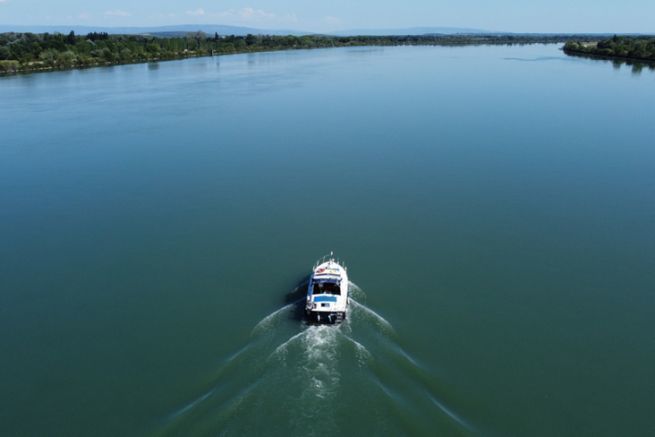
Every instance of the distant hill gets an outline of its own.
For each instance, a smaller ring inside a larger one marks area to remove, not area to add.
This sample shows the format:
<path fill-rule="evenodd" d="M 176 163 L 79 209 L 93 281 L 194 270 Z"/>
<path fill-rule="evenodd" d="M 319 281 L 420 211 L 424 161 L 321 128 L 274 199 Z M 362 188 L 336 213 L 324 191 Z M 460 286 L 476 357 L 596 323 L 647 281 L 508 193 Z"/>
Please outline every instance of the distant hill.
<path fill-rule="evenodd" d="M 446 27 L 422 27 L 388 28 L 349 29 L 330 32 L 313 32 L 290 29 L 264 29 L 240 26 L 235 26 L 215 24 L 193 24 L 160 26 L 122 27 L 87 26 L 77 25 L 0 25 L 0 33 L 14 32 L 19 33 L 57 33 L 68 34 L 71 30 L 80 35 L 85 35 L 92 32 L 104 32 L 115 35 L 119 34 L 128 35 L 152 35 L 166 37 L 172 37 L 183 36 L 188 33 L 203 32 L 210 35 L 216 33 L 223 35 L 245 36 L 249 34 L 278 36 L 291 35 L 297 36 L 322 34 L 332 36 L 412 36 L 435 35 L 503 35 L 528 36 L 541 36 L 564 35 L 562 34 L 540 33 L 519 33 L 494 31 L 472 28 Z M 593 36 L 607 35 L 611 37 L 612 33 L 598 33 Z"/>
<path fill-rule="evenodd" d="M 330 35 L 343 36 L 382 36 L 418 35 L 441 34 L 445 35 L 462 34 L 494 34 L 501 33 L 486 30 L 470 28 L 446 27 L 411 27 L 407 28 L 380 28 L 358 29 L 353 29 L 341 30 L 327 33 Z"/>
<path fill-rule="evenodd" d="M 248 34 L 261 35 L 306 35 L 315 34 L 320 32 L 310 32 L 291 29 L 263 29 L 239 26 L 234 26 L 214 24 L 187 24 L 185 25 L 175 25 L 147 27 L 114 27 L 67 25 L 0 25 L 0 33 L 8 32 L 57 33 L 68 33 L 72 30 L 77 34 L 86 34 L 92 32 L 105 32 L 109 34 L 146 35 L 177 36 L 200 31 L 209 34 L 232 35 L 243 36 Z M 324 34 L 336 36 L 381 36 L 417 35 L 440 34 L 444 35 L 465 34 L 496 34 L 501 33 L 471 28 L 445 27 L 410 27 L 408 28 L 388 28 L 350 29 L 328 32 Z"/>
<path fill-rule="evenodd" d="M 55 33 L 68 33 L 72 30 L 77 34 L 87 34 L 91 32 L 104 32 L 111 34 L 143 35 L 147 34 L 154 35 L 176 36 L 199 31 L 211 34 L 217 33 L 221 35 L 232 35 L 243 36 L 248 34 L 261 35 L 302 35 L 311 34 L 311 32 L 285 29 L 262 29 L 238 26 L 220 25 L 204 25 L 200 24 L 196 25 L 191 24 L 189 25 L 178 25 L 147 27 L 113 27 L 91 26 L 69 25 L 26 26 L 0 25 L 0 33 L 10 32 Z"/>

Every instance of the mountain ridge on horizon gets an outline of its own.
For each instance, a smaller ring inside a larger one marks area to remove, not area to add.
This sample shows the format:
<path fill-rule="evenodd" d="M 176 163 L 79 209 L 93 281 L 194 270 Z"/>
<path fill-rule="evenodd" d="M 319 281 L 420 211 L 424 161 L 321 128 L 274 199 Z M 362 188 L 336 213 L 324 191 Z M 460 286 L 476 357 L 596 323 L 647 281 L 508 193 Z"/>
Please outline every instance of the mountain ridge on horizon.
<path fill-rule="evenodd" d="M 242 26 L 215 24 L 191 24 L 152 26 L 100 26 L 78 25 L 12 25 L 0 24 L 0 33 L 12 32 L 53 33 L 67 33 L 73 31 L 78 34 L 94 32 L 104 32 L 112 34 L 150 34 L 202 32 L 211 34 L 216 33 L 227 35 L 265 34 L 270 35 L 302 35 L 321 34 L 339 36 L 421 35 L 426 34 L 482 34 L 503 33 L 500 32 L 469 28 L 427 26 L 419 27 L 395 28 L 374 28 L 348 29 L 325 32 L 316 32 L 291 29 L 267 29 Z"/>
<path fill-rule="evenodd" d="M 150 26 L 101 26 L 79 25 L 12 25 L 0 24 L 0 33 L 8 32 L 57 33 L 66 33 L 73 31 L 77 34 L 83 34 L 93 32 L 105 32 L 111 34 L 121 34 L 132 35 L 166 33 L 187 33 L 198 32 L 237 35 L 258 34 L 281 35 L 296 35 L 309 34 L 312 32 L 308 32 L 286 29 L 263 29 L 244 26 L 237 26 L 214 24 L 193 24 Z"/>
<path fill-rule="evenodd" d="M 0 33 L 69 33 L 71 30 L 81 35 L 93 32 L 105 32 L 110 34 L 141 35 L 177 36 L 189 33 L 201 32 L 211 34 L 244 36 L 248 34 L 280 36 L 289 35 L 299 36 L 307 35 L 348 36 L 398 36 L 409 35 L 413 36 L 434 34 L 439 35 L 551 35 L 609 35 L 618 34 L 614 32 L 522 32 L 495 31 L 472 28 L 448 27 L 432 27 L 428 26 L 397 28 L 374 28 L 348 29 L 325 32 L 314 32 L 289 29 L 269 29 L 240 26 L 213 24 L 191 24 L 152 26 L 114 26 L 64 25 L 14 25 L 0 24 Z M 619 33 L 623 35 L 652 35 L 644 33 Z"/>
<path fill-rule="evenodd" d="M 330 35 L 343 36 L 363 35 L 361 36 L 379 36 L 383 35 L 388 36 L 413 35 L 438 34 L 486 34 L 509 33 L 511 32 L 503 32 L 493 31 L 475 28 L 470 28 L 443 26 L 411 26 L 413 27 L 390 28 L 356 28 L 340 30 L 326 33 Z"/>

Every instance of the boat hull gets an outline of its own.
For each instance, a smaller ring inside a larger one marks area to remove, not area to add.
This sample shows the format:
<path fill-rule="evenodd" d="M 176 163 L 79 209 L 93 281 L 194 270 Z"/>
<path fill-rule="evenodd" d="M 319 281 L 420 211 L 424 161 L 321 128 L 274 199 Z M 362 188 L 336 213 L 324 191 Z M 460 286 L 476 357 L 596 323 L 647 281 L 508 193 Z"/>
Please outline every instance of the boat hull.
<path fill-rule="evenodd" d="M 306 311 L 306 316 L 308 324 L 328 324 L 332 325 L 342 323 L 346 318 L 346 312 L 328 312 L 310 311 Z"/>

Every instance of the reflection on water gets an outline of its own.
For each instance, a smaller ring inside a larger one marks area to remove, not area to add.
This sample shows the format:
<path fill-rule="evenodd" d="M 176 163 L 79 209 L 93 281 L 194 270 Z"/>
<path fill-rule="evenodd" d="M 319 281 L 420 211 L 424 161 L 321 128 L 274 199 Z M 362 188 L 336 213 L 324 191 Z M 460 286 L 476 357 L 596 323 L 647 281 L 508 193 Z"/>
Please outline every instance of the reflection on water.
<path fill-rule="evenodd" d="M 639 76 L 645 70 L 651 73 L 655 72 L 655 62 L 644 61 L 642 60 L 614 58 L 607 58 L 600 56 L 581 53 L 569 53 L 568 56 L 587 59 L 606 64 L 611 64 L 615 70 L 619 70 L 624 67 L 628 67 L 634 75 Z"/>
<path fill-rule="evenodd" d="M 539 57 L 530 58 L 516 57 L 508 57 L 502 58 L 505 60 L 523 62 L 532 62 L 555 61 L 559 61 L 566 60 L 566 58 L 565 57 L 557 56 L 543 56 Z"/>

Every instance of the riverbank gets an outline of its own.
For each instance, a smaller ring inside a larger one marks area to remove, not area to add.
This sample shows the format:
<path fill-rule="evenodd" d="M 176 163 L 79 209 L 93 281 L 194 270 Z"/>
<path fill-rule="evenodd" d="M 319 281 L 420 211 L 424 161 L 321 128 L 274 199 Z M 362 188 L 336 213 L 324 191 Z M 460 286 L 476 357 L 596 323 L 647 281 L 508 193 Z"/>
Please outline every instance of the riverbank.
<path fill-rule="evenodd" d="M 599 59 L 640 62 L 647 63 L 655 63 L 655 37 L 623 37 L 615 36 L 609 39 L 605 39 L 598 41 L 586 41 L 588 40 L 569 41 L 565 43 L 563 50 L 567 55 L 590 57 Z"/>
<path fill-rule="evenodd" d="M 0 75 L 54 71 L 172 60 L 206 56 L 285 50 L 361 46 L 435 45 L 444 46 L 537 44 L 562 43 L 582 38 L 592 41 L 601 40 L 600 36 L 523 34 L 384 36 L 361 36 L 341 37 L 321 35 L 291 36 L 250 35 L 244 36 L 225 36 L 196 33 L 178 37 L 160 37 L 137 35 L 110 35 L 106 33 L 91 33 L 81 36 L 72 33 L 66 34 L 0 33 Z"/>

